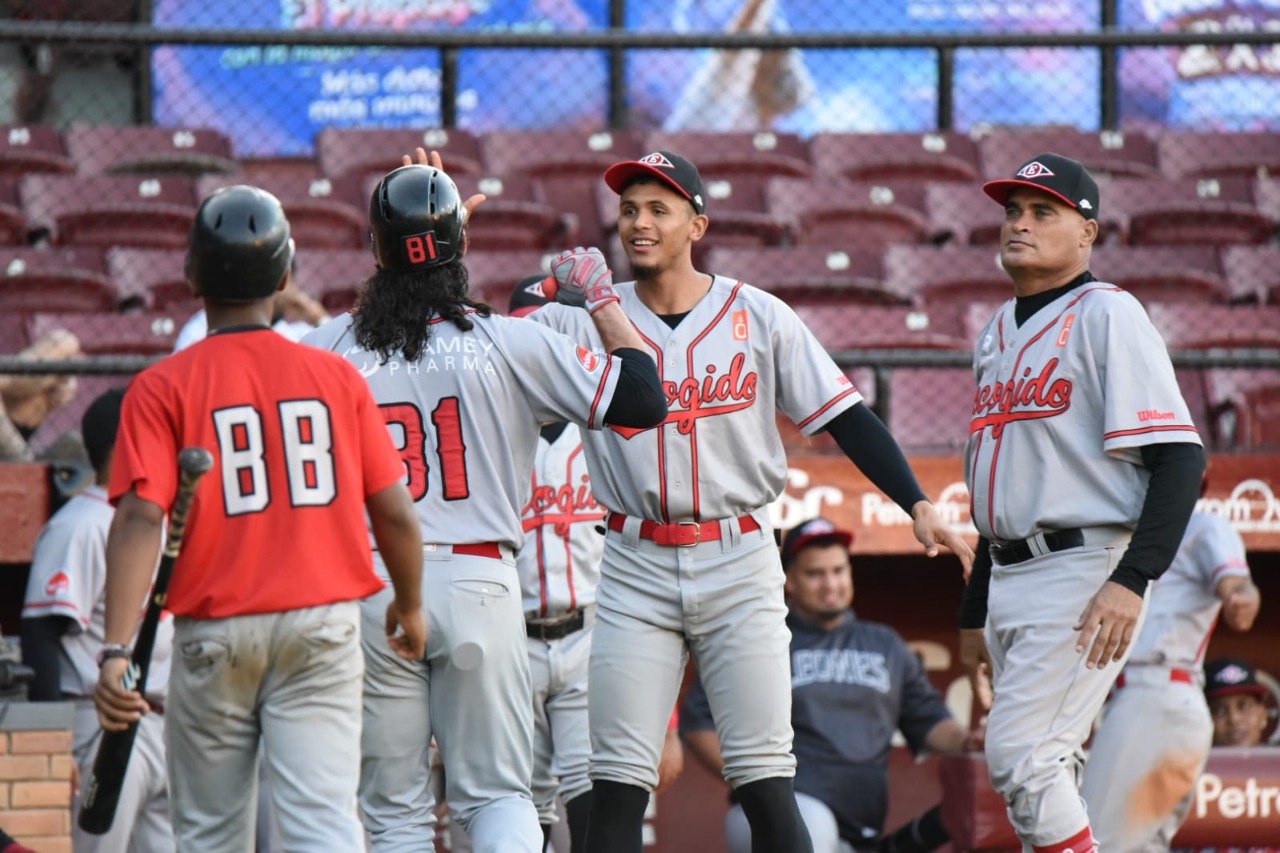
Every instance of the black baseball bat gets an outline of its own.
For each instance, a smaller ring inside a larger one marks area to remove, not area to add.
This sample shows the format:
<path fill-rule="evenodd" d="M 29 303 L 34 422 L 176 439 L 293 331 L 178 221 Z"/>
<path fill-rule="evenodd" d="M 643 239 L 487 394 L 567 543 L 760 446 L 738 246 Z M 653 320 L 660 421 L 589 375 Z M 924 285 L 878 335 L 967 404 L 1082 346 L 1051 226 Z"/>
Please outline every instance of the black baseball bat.
<path fill-rule="evenodd" d="M 182 546 L 189 513 L 199 480 L 213 465 L 213 456 L 203 447 L 187 447 L 180 452 L 178 461 L 181 477 L 177 496 L 169 517 L 167 538 L 150 599 L 123 682 L 126 689 L 145 692 L 150 661 L 159 621 L 167 600 L 167 591 L 174 564 Z M 107 832 L 112 825 L 139 724 L 135 722 L 123 731 L 103 731 L 78 818 L 79 826 L 86 832 L 99 835 Z"/>

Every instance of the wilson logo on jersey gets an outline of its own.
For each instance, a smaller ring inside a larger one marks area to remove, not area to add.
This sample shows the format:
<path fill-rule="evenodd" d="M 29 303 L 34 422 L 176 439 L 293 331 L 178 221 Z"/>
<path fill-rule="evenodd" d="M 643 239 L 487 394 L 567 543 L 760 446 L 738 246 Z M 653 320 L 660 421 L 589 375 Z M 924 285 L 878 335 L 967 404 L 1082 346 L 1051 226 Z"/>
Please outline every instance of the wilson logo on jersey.
<path fill-rule="evenodd" d="M 55 596 L 59 594 L 68 591 L 70 587 L 70 581 L 68 576 L 65 572 L 59 571 L 50 578 L 45 587 L 45 593 L 50 596 Z"/>
<path fill-rule="evenodd" d="M 1038 375 L 1032 377 L 1033 370 L 1029 367 L 1024 369 L 1021 377 L 1015 380 L 980 387 L 976 393 L 970 432 L 977 432 L 991 426 L 993 437 L 999 438 L 1007 424 L 1015 421 L 1046 418 L 1062 414 L 1069 409 L 1073 384 L 1065 378 L 1052 378 L 1059 361 L 1055 358 L 1050 360 Z"/>
<path fill-rule="evenodd" d="M 584 476 L 584 482 L 576 488 L 569 484 L 563 484 L 558 487 L 546 486 L 535 487 L 531 498 L 522 511 L 523 529 L 527 532 L 544 525 L 554 525 L 556 534 L 563 537 L 568 535 L 570 525 L 580 522 L 593 522 L 604 518 L 604 510 L 594 497 Z"/>
<path fill-rule="evenodd" d="M 594 372 L 600 364 L 599 358 L 595 353 L 580 346 L 577 349 L 577 357 L 579 362 L 588 373 Z"/>
<path fill-rule="evenodd" d="M 1137 414 L 1140 422 L 1146 422 L 1156 420 L 1173 420 L 1177 417 L 1173 411 L 1148 410 L 1139 410 Z"/>
<path fill-rule="evenodd" d="M 744 373 L 745 355 L 740 353 L 734 356 L 727 373 L 716 377 L 716 365 L 706 365 L 706 375 L 701 380 L 688 376 L 680 382 L 663 382 L 669 413 L 663 425 L 675 424 L 680 434 L 687 435 L 692 433 L 697 420 L 747 409 L 756 403 L 758 375 L 755 371 Z M 628 439 L 644 431 L 634 428 L 611 426 L 613 430 Z"/>

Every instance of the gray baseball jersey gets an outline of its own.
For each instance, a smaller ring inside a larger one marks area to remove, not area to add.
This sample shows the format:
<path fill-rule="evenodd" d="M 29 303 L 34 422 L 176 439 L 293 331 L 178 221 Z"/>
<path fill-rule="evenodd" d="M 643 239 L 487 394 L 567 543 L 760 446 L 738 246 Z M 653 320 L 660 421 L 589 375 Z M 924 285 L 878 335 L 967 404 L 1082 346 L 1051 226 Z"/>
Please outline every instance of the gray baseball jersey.
<path fill-rule="evenodd" d="M 776 419 L 780 409 L 812 436 L 862 397 L 792 310 L 780 300 L 738 280 L 715 276 L 703 298 L 673 327 L 642 303 L 634 282 L 616 285 L 621 304 L 657 364 L 670 411 L 665 423 L 650 430 L 611 429 L 584 435 L 595 498 L 614 513 L 606 539 L 590 664 L 591 779 L 653 788 L 662 746 L 689 650 L 696 655 L 726 750 L 726 778 L 735 786 L 795 773 L 791 752 L 789 639 L 782 591 L 783 575 L 764 507 L 781 492 L 788 471 Z M 599 337 L 583 312 L 550 303 L 527 318 L 560 329 L 586 346 L 599 347 Z M 718 522 L 715 533 L 685 547 L 670 547 L 644 535 L 642 522 Z"/>
<path fill-rule="evenodd" d="M 604 510 L 593 495 L 580 431 L 576 425 L 568 423 L 553 443 L 539 437 L 535 458 L 531 495 L 522 512 L 522 522 L 526 540 L 517 557 L 525 614 L 536 618 L 568 612 L 594 602 L 604 544 L 603 527 Z"/>
<path fill-rule="evenodd" d="M 1100 850 L 1167 851 L 1192 802 L 1195 782 L 1208 758 L 1214 727 L 1202 695 L 1202 660 L 1222 604 L 1215 589 L 1223 577 L 1250 577 L 1243 542 L 1225 517 L 1201 511 L 1191 516 L 1180 547 L 1169 569 L 1151 587 L 1147 616 L 1124 672 L 1106 708 L 1085 768 L 1082 792 L 1089 806 L 1090 822 Z M 1177 801 L 1143 795 L 1154 779 L 1169 793 L 1183 785 L 1183 796 Z"/>
<path fill-rule="evenodd" d="M 412 364 L 394 357 L 386 363 L 356 346 L 350 313 L 333 320 L 304 337 L 304 343 L 337 352 L 358 368 L 368 381 L 406 465 L 406 483 L 416 503 L 426 542 L 460 543 L 503 542 L 518 550 L 525 538 L 520 513 L 528 498 L 540 424 L 568 420 L 599 430 L 620 376 L 618 359 L 579 346 L 541 326 L 516 319 L 471 313 L 474 329 L 466 333 L 437 318 L 424 356 Z"/>
<path fill-rule="evenodd" d="M 64 696 L 77 698 L 73 722 L 73 755 L 83 779 L 89 779 L 101 736 L 101 725 L 90 699 L 99 679 L 97 657 L 104 642 L 105 614 L 106 545 L 114 512 L 104 488 L 93 485 L 73 497 L 50 518 L 37 539 L 22 614 L 25 619 L 64 615 L 73 625 L 62 637 L 59 660 L 61 690 Z M 173 850 L 174 842 L 169 817 L 168 779 L 165 756 L 163 715 L 154 713 L 142 719 L 111 829 L 103 835 L 93 835 L 73 826 L 74 848 L 83 853 L 111 853 L 121 850 Z M 162 706 L 167 695 L 173 644 L 173 618 L 166 612 L 158 625 L 148 675 L 147 696 L 156 708 Z"/>
<path fill-rule="evenodd" d="M 471 331 L 436 317 L 423 354 L 411 363 L 398 354 L 384 363 L 355 343 L 352 314 L 335 319 L 303 340 L 338 353 L 355 365 L 369 383 L 404 460 L 407 486 L 415 501 L 427 546 L 422 595 L 430 632 L 425 662 L 406 662 L 392 655 L 384 642 L 365 642 L 363 763 L 359 795 L 362 816 L 377 853 L 421 850 L 429 842 L 435 807 L 427 784 L 427 746 L 434 736 L 446 769 L 447 796 L 451 812 L 470 835 L 477 849 L 534 852 L 542 841 L 530 788 L 533 754 L 532 688 L 518 577 L 513 556 L 526 538 L 520 512 L 529 500 L 540 425 L 568 420 L 598 431 L 617 387 L 622 365 L 616 357 L 598 354 L 545 327 L 524 320 L 470 313 Z M 391 594 L 385 590 L 362 604 L 366 638 L 376 637 Z"/>
<path fill-rule="evenodd" d="M 863 397 L 785 302 L 743 282 L 717 275 L 709 292 L 674 329 L 640 302 L 633 282 L 615 285 L 624 309 L 657 362 L 670 410 L 663 427 L 643 431 L 616 427 L 583 436 L 593 463 L 593 486 L 597 499 L 611 510 L 656 521 L 705 520 L 738 516 L 772 502 L 785 486 L 787 464 L 774 413 L 780 408 L 810 437 Z M 598 349 L 600 337 L 584 312 L 552 303 L 530 314 L 529 319 L 548 325 Z"/>
<path fill-rule="evenodd" d="M 983 535 L 995 541 L 1021 540 L 1039 531 L 1115 525 L 1133 528 L 1140 512 L 1149 475 L 1141 465 L 1140 446 L 1159 443 L 1200 443 L 1160 336 L 1135 298 L 1113 285 L 1091 281 L 1061 296 L 1018 328 L 1014 321 L 1015 301 L 1006 302 L 979 336 L 974 364 L 978 384 L 965 460 L 974 524 Z M 1027 470 L 1039 472 L 1032 488 L 1028 488 Z"/>

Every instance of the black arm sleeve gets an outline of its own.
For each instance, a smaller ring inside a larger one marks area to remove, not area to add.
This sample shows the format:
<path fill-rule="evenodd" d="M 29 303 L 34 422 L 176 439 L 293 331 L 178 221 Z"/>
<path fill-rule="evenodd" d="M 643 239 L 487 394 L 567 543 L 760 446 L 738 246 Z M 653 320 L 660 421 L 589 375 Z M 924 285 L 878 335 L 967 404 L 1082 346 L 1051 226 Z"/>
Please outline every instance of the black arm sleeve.
<path fill-rule="evenodd" d="M 70 620 L 64 616 L 47 616 L 38 618 L 22 618 L 20 625 L 21 647 L 23 662 L 34 671 L 34 677 L 28 686 L 28 698 L 33 701 L 57 701 L 61 699 L 60 674 L 60 639 L 70 626 Z"/>
<path fill-rule="evenodd" d="M 1135 532 L 1125 553 L 1110 576 L 1111 580 L 1140 595 L 1144 595 L 1149 582 L 1158 578 L 1167 570 L 1178 548 L 1199 494 L 1199 489 L 1206 462 L 1203 450 L 1199 445 L 1187 443 L 1144 445 L 1141 449 L 1144 466 L 1152 472 Z"/>
<path fill-rule="evenodd" d="M 653 359 L 645 352 L 632 348 L 619 348 L 611 354 L 621 359 L 621 374 L 612 400 L 605 414 L 604 421 L 609 424 L 643 429 L 655 426 L 664 420 L 668 411 L 666 401 Z"/>
<path fill-rule="evenodd" d="M 990 543 L 984 536 L 980 536 L 975 551 L 975 556 L 969 580 L 963 591 L 959 614 L 959 628 L 966 629 L 984 627 L 987 614 L 988 595 L 992 566 L 992 558 L 990 554 Z"/>
<path fill-rule="evenodd" d="M 846 455 L 872 483 L 909 514 L 916 503 L 926 498 L 895 439 L 875 413 L 862 403 L 858 403 L 835 417 L 825 428 Z"/>

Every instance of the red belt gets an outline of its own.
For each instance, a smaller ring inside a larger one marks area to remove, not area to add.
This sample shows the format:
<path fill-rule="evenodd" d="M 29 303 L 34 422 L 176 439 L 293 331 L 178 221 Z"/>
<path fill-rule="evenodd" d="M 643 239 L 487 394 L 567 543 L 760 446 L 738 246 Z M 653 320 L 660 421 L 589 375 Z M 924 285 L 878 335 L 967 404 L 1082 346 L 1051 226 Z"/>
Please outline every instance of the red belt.
<path fill-rule="evenodd" d="M 1178 668 L 1171 668 L 1169 671 L 1169 681 L 1191 684 L 1196 683 L 1192 672 Z M 1123 671 L 1118 677 L 1115 686 L 1120 689 L 1126 685 L 1126 679 Z"/>
<path fill-rule="evenodd" d="M 457 554 L 475 556 L 501 560 L 503 556 L 499 543 L 489 542 L 486 543 L 456 544 L 452 546 L 452 553 Z"/>
<path fill-rule="evenodd" d="M 721 537 L 721 521 L 660 523 L 648 520 L 641 520 L 639 537 L 651 541 L 658 545 L 672 547 L 684 547 L 696 545 L 705 541 L 718 541 Z M 628 517 L 618 513 L 611 513 L 608 520 L 608 528 L 616 532 L 622 532 Z M 759 524 L 749 515 L 744 515 L 738 519 L 740 530 L 745 533 L 760 530 Z"/>

